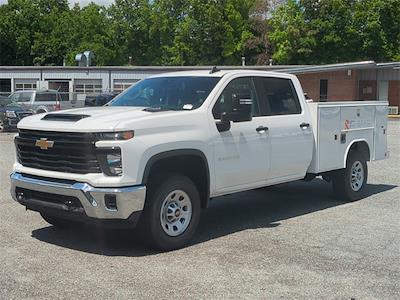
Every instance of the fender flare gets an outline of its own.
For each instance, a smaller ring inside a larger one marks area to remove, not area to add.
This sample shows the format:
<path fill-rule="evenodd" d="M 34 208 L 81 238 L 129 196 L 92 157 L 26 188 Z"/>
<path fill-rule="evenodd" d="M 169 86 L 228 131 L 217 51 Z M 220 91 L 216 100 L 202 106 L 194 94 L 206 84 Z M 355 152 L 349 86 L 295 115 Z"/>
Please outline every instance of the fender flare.
<path fill-rule="evenodd" d="M 209 199 L 210 193 L 210 176 L 209 165 L 205 154 L 201 150 L 195 149 L 178 149 L 174 150 L 170 150 L 153 155 L 147 162 L 145 166 L 142 178 L 142 184 L 147 184 L 151 169 L 155 163 L 161 160 L 168 158 L 172 158 L 182 156 L 193 156 L 201 158 L 203 162 L 206 169 L 207 199 Z"/>
<path fill-rule="evenodd" d="M 365 139 L 358 139 L 354 140 L 347 146 L 344 157 L 343 166 L 345 168 L 346 168 L 346 164 L 348 156 L 350 150 L 353 145 L 359 142 L 365 142 L 368 148 L 370 154 L 369 161 L 371 158 L 371 148 L 367 140 Z"/>

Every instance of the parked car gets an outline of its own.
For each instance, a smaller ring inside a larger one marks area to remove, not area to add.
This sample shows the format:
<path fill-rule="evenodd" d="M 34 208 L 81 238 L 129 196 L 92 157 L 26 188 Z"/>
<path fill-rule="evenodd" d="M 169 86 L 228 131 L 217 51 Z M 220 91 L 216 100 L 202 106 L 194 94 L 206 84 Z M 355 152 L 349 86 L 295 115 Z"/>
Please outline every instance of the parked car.
<path fill-rule="evenodd" d="M 304 179 L 308 181 L 319 176 L 332 183 L 336 196 L 342 201 L 355 201 L 365 195 L 368 174 L 367 161 L 387 159 L 387 102 L 377 101 L 351 102 L 307 102 L 300 83 L 296 76 L 289 74 L 246 70 L 214 71 L 194 71 L 155 75 L 141 81 L 116 97 L 105 107 L 79 109 L 33 116 L 24 119 L 18 124 L 19 134 L 15 138 L 17 158 L 11 177 L 12 198 L 30 210 L 38 211 L 47 222 L 56 226 L 66 226 L 79 222 L 134 226 L 138 224 L 140 229 L 155 247 L 165 250 L 175 249 L 187 245 L 195 232 L 201 216 L 201 210 L 208 207 L 211 198 L 257 188 Z"/>
<path fill-rule="evenodd" d="M 118 93 L 102 93 L 97 95 L 91 96 L 86 96 L 85 102 L 85 106 L 102 106 L 106 104 L 111 101 L 114 97 L 118 95 Z"/>
<path fill-rule="evenodd" d="M 9 97 L 0 97 L 0 132 L 12 130 L 17 128 L 17 123 L 24 117 L 32 115 L 33 113 L 32 111 L 26 110 L 17 103 L 13 102 Z"/>
<path fill-rule="evenodd" d="M 41 113 L 66 109 L 82 107 L 85 103 L 79 101 L 73 100 L 63 99 L 58 91 L 54 90 L 26 90 L 24 91 L 18 91 L 11 94 L 10 97 L 13 102 L 17 102 L 22 107 L 27 110 L 31 110 L 35 113 Z"/>

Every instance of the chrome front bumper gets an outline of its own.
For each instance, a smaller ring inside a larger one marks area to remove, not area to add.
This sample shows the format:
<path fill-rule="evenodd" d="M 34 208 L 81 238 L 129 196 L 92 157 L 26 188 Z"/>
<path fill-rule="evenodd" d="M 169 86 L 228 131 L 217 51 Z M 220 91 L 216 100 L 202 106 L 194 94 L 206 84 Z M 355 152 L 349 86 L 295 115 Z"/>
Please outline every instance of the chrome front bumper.
<path fill-rule="evenodd" d="M 11 181 L 11 193 L 14 200 L 24 205 L 31 203 L 37 205 L 48 205 L 61 210 L 68 210 L 68 205 L 56 205 L 35 199 L 35 192 L 47 193 L 54 196 L 61 195 L 73 197 L 77 198 L 81 204 L 86 215 L 91 218 L 100 219 L 127 219 L 135 212 L 143 211 L 146 193 L 146 186 L 136 186 L 116 188 L 96 188 L 86 183 L 72 182 L 39 178 L 24 176 L 23 174 L 15 172 L 10 175 Z M 110 209 L 106 204 L 105 196 L 115 198 L 115 208 Z M 17 194 L 17 188 L 29 190 L 31 196 L 25 199 L 23 193 Z"/>

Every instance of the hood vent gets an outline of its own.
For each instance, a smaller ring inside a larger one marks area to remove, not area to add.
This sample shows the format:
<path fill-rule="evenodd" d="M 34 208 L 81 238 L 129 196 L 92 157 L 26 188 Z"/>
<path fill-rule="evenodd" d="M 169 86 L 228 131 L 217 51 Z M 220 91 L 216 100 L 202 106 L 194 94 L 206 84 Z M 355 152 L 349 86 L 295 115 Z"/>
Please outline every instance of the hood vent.
<path fill-rule="evenodd" d="M 58 113 L 56 114 L 47 114 L 40 120 L 55 121 L 61 121 L 72 122 L 76 122 L 80 120 L 91 116 L 87 115 L 73 114 L 64 114 Z"/>

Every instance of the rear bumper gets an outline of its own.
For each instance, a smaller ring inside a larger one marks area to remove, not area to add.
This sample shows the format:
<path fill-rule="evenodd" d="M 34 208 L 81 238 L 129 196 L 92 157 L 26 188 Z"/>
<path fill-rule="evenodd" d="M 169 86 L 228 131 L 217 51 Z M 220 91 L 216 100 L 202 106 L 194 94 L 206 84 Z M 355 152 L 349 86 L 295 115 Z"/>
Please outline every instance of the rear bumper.
<path fill-rule="evenodd" d="M 146 192 L 146 186 L 135 186 L 116 188 L 97 188 L 85 183 L 45 178 L 14 172 L 10 175 L 11 181 L 11 194 L 14 200 L 32 210 L 60 215 L 64 218 L 78 216 L 89 219 L 96 220 L 109 220 L 120 221 L 125 220 L 129 221 L 133 215 L 137 216 L 142 211 L 144 207 Z"/>

